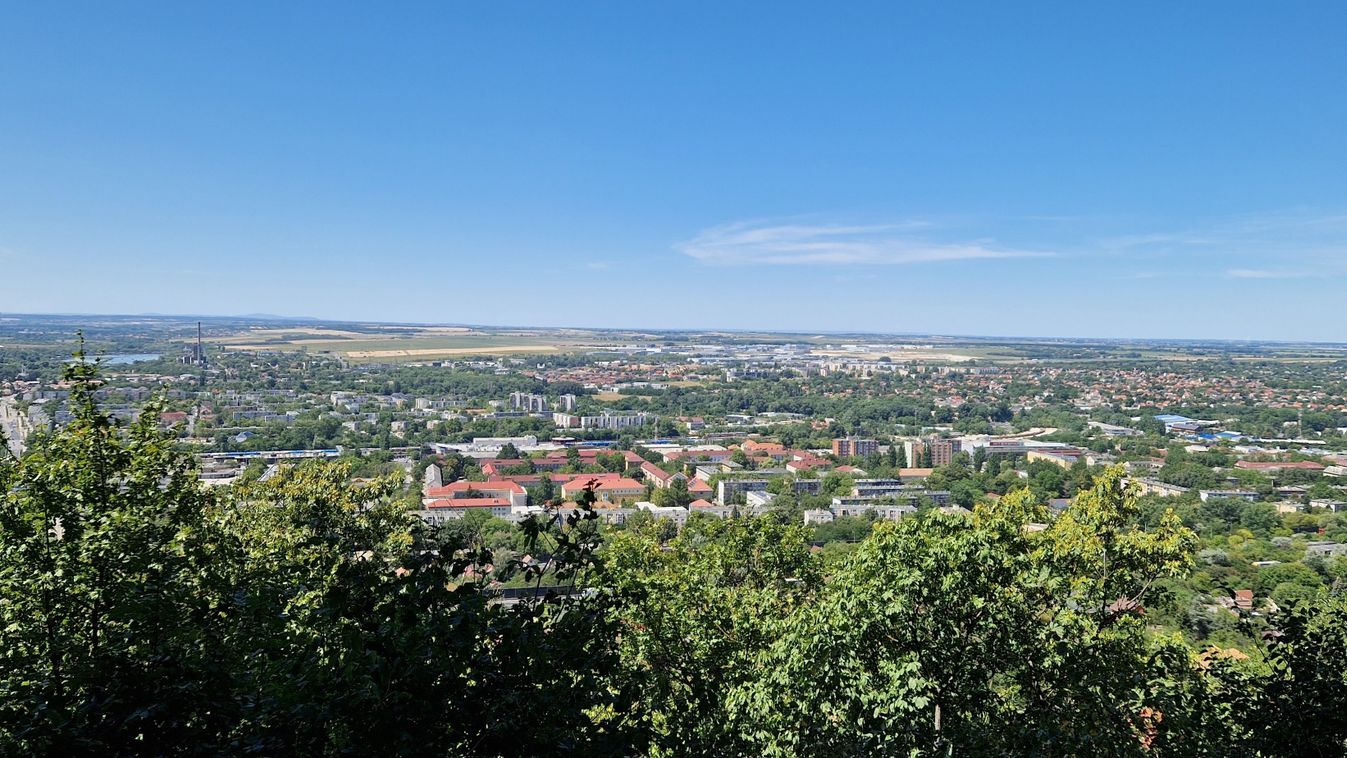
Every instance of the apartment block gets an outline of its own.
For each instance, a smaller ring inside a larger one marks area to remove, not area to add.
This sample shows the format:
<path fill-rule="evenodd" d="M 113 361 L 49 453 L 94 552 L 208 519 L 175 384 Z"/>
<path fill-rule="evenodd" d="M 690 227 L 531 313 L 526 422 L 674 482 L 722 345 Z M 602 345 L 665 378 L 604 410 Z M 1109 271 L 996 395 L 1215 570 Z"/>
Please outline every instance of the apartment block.
<path fill-rule="evenodd" d="M 833 439 L 832 450 L 837 457 L 865 457 L 879 452 L 879 442 L 873 439 L 864 439 L 852 437 Z"/>

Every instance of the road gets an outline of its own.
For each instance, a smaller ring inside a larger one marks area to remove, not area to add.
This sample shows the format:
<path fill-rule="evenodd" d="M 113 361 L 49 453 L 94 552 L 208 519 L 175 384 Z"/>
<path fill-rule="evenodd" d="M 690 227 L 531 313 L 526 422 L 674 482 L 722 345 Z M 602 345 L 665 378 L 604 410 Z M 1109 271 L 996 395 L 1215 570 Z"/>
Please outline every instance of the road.
<path fill-rule="evenodd" d="M 0 430 L 10 450 L 17 457 L 25 451 L 25 442 L 29 432 L 29 425 L 27 420 L 19 410 L 16 399 L 12 396 L 0 397 Z"/>

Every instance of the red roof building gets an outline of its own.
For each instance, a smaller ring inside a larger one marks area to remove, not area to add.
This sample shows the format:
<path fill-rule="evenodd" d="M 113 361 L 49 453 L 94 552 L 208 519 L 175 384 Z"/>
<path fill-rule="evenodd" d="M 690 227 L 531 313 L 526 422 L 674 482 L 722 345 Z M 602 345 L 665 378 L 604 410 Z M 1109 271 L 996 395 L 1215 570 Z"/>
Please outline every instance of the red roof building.
<path fill-rule="evenodd" d="M 505 498 L 482 498 L 435 499 L 425 503 L 425 507 L 432 509 L 447 508 L 511 508 L 511 502 Z"/>
<path fill-rule="evenodd" d="M 506 481 L 514 482 L 525 488 L 537 486 L 541 483 L 542 478 L 548 474 L 516 474 L 514 475 L 498 475 L 489 477 L 489 482 Z"/>
<path fill-rule="evenodd" d="M 754 440 L 747 440 L 742 443 L 741 448 L 745 453 L 754 456 L 765 456 L 777 461 L 784 460 L 790 457 L 790 452 L 780 442 L 762 442 Z"/>
<path fill-rule="evenodd" d="M 801 457 L 786 463 L 785 469 L 793 473 L 816 469 L 828 469 L 833 463 L 827 459 L 813 456 Z"/>
<path fill-rule="evenodd" d="M 636 502 L 645 496 L 646 488 L 642 483 L 618 474 L 596 474 L 594 475 L 582 475 L 562 485 L 561 492 L 563 498 L 572 499 L 593 482 L 596 497 L 607 502 L 616 503 Z"/>
<path fill-rule="evenodd" d="M 730 459 L 733 451 L 727 450 L 687 450 L 683 451 L 672 451 L 664 454 L 665 461 L 672 462 L 688 460 L 688 462 L 702 460 L 719 463 Z"/>
<path fill-rule="evenodd" d="M 428 500 L 423 502 L 424 507 L 430 510 L 460 515 L 467 512 L 480 510 L 488 512 L 492 515 L 501 518 L 509 518 L 514 510 L 511 501 L 507 498 L 483 497 L 485 498 L 456 498 Z"/>
<path fill-rule="evenodd" d="M 668 486 L 678 479 L 687 479 L 682 473 L 670 473 L 648 462 L 643 462 L 640 467 L 647 480 L 659 488 L 664 488 Z"/>
<path fill-rule="evenodd" d="M 491 459 L 481 463 L 480 467 L 482 472 L 489 477 L 498 474 L 503 469 L 523 466 L 531 463 L 531 461 L 520 459 Z"/>
<path fill-rule="evenodd" d="M 1236 590 L 1234 594 L 1235 596 L 1234 601 L 1237 608 L 1241 610 L 1251 610 L 1253 607 L 1253 590 Z"/>
<path fill-rule="evenodd" d="M 429 503 L 434 500 L 453 500 L 495 498 L 507 500 L 510 504 L 521 507 L 527 506 L 527 494 L 523 486 L 516 482 L 505 480 L 494 480 L 482 482 L 461 480 L 439 487 L 425 488 L 423 502 Z"/>

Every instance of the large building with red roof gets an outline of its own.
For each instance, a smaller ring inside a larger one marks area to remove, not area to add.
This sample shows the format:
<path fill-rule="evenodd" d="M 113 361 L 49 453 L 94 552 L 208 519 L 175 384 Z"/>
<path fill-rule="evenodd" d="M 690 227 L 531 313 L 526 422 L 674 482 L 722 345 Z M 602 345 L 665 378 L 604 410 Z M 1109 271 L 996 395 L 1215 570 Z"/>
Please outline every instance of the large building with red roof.
<path fill-rule="evenodd" d="M 592 481 L 595 494 L 600 500 L 617 504 L 636 502 L 644 498 L 647 489 L 642 483 L 619 474 L 588 474 L 579 476 L 561 486 L 562 498 L 575 499 Z"/>
<path fill-rule="evenodd" d="M 452 501 L 482 499 L 498 499 L 506 501 L 512 507 L 524 508 L 527 504 L 527 494 L 523 486 L 516 482 L 505 480 L 493 480 L 484 482 L 460 480 L 443 486 L 426 488 L 423 493 L 423 503 L 429 508 L 432 501 Z M 438 507 L 449 507 L 443 504 Z"/>
<path fill-rule="evenodd" d="M 643 461 L 639 468 L 643 473 L 646 480 L 658 488 L 665 488 L 671 485 L 675 481 L 679 479 L 686 480 L 687 477 L 681 473 L 670 473 L 659 467 L 651 463 Z"/>

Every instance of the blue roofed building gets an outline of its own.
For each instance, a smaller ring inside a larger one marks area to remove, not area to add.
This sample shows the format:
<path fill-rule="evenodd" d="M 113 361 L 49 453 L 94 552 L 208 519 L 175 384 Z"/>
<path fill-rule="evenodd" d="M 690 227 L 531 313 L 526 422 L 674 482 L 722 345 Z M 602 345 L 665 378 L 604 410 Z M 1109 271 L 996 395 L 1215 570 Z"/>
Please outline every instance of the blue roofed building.
<path fill-rule="evenodd" d="M 1194 432 L 1201 426 L 1194 420 L 1180 415 L 1170 414 L 1159 414 L 1154 417 L 1164 424 L 1166 434 L 1177 432 L 1184 433 L 1189 433 Z"/>

